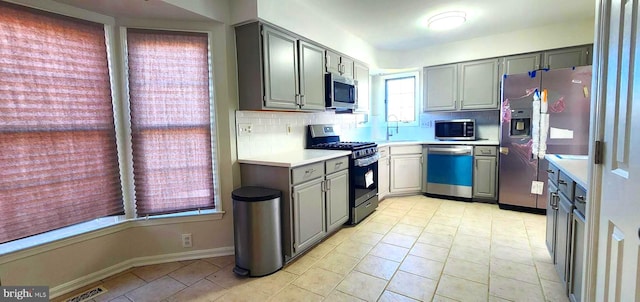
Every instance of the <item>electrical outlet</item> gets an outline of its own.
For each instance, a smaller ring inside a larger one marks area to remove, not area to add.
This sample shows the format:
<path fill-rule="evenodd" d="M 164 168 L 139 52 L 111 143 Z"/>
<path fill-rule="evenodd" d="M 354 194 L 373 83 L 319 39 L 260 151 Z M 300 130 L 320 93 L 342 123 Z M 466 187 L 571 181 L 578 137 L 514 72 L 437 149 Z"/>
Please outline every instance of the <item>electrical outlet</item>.
<path fill-rule="evenodd" d="M 248 136 L 251 134 L 252 130 L 252 124 L 243 123 L 239 123 L 237 129 L 239 137 L 240 136 Z"/>
<path fill-rule="evenodd" d="M 182 245 L 184 248 L 188 248 L 192 247 L 192 235 L 190 234 L 182 234 Z"/>
<path fill-rule="evenodd" d="M 286 134 L 289 135 L 292 133 L 292 128 L 291 124 L 286 124 Z"/>
<path fill-rule="evenodd" d="M 432 120 L 422 119 L 420 121 L 420 127 L 423 128 L 429 128 L 433 127 L 433 122 Z"/>

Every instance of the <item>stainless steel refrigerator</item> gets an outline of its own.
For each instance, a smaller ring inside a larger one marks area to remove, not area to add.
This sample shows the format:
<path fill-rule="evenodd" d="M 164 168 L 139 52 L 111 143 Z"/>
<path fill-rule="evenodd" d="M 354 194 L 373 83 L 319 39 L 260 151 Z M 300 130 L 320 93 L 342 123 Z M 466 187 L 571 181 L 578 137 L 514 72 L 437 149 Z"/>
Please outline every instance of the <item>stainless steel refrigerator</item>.
<path fill-rule="evenodd" d="M 545 209 L 547 201 L 547 173 L 548 163 L 543 154 L 587 155 L 588 151 L 591 75 L 591 66 L 551 70 L 537 70 L 525 74 L 509 75 L 504 77 L 502 83 L 501 126 L 499 165 L 499 192 L 498 201 L 501 207 L 514 206 L 529 208 Z M 546 142 L 546 151 L 540 151 Z M 544 97 L 546 93 L 546 105 Z"/>

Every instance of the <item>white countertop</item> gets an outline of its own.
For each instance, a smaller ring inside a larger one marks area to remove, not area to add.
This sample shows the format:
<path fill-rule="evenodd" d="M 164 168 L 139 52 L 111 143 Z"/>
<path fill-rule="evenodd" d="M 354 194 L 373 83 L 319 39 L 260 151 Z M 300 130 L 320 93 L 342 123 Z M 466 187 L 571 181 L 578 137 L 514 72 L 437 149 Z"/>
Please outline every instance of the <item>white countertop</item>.
<path fill-rule="evenodd" d="M 248 158 L 238 159 L 239 164 L 251 164 L 271 166 L 286 167 L 290 168 L 295 167 L 344 156 L 350 155 L 352 151 L 325 150 L 309 149 L 305 149 L 299 151 L 282 153 Z"/>
<path fill-rule="evenodd" d="M 493 145 L 498 146 L 500 141 L 494 140 L 486 140 L 464 141 L 451 141 L 429 140 L 400 140 L 396 141 L 390 140 L 392 141 L 376 141 L 379 147 L 399 145 L 435 145 L 433 144 L 442 145 Z"/>
<path fill-rule="evenodd" d="M 562 171 L 570 177 L 579 185 L 586 189 L 587 189 L 588 171 L 588 165 L 587 156 L 565 155 L 547 154 L 545 157 L 548 161 L 556 166 Z"/>

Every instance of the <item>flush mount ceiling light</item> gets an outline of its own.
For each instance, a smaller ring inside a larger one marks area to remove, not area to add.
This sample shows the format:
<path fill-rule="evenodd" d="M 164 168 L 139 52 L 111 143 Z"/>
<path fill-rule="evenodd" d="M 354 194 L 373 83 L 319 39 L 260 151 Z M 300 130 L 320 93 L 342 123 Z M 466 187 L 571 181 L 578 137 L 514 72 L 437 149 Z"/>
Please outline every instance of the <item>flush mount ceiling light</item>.
<path fill-rule="evenodd" d="M 446 30 L 454 28 L 459 26 L 466 21 L 466 16 L 465 12 L 459 11 L 450 11 L 435 15 L 428 19 L 428 28 L 434 30 Z"/>

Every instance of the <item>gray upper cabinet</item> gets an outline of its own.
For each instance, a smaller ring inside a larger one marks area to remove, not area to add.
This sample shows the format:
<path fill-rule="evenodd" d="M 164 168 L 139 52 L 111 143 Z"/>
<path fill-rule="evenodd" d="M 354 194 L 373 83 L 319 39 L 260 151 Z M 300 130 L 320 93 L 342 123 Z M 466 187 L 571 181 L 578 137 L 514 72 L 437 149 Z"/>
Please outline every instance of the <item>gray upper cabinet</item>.
<path fill-rule="evenodd" d="M 341 73 L 341 64 L 340 60 L 341 56 L 337 53 L 330 51 L 326 51 L 326 72 L 334 73 L 339 74 Z"/>
<path fill-rule="evenodd" d="M 497 109 L 498 105 L 498 82 L 497 78 L 499 61 L 498 59 L 484 60 L 460 63 L 458 68 L 459 72 L 459 99 L 460 109 L 465 110 L 490 109 Z"/>
<path fill-rule="evenodd" d="M 302 108 L 313 110 L 324 110 L 325 106 L 324 89 L 324 49 L 316 45 L 303 41 L 299 41 L 300 73 L 300 101 Z"/>
<path fill-rule="evenodd" d="M 457 82 L 457 64 L 451 64 L 442 66 L 428 67 L 424 68 L 424 89 L 425 93 L 424 106 L 424 111 L 449 111 L 456 110 L 457 92 L 458 83 Z"/>
<path fill-rule="evenodd" d="M 354 78 L 354 70 L 355 64 L 353 59 L 346 57 L 342 56 L 341 59 L 342 68 L 342 72 L 341 74 L 346 77 L 353 78 Z"/>
<path fill-rule="evenodd" d="M 497 79 L 499 63 L 498 59 L 484 60 L 474 61 L 424 68 L 424 87 L 425 92 L 424 101 L 424 111 L 444 111 L 498 109 L 498 94 L 499 88 Z"/>
<path fill-rule="evenodd" d="M 583 46 L 581 47 L 575 47 L 555 50 L 545 51 L 544 54 L 544 68 L 554 69 L 563 68 L 567 68 L 577 66 L 583 66 L 591 64 L 589 57 L 590 53 L 590 46 Z"/>
<path fill-rule="evenodd" d="M 567 68 L 577 66 L 585 66 L 591 64 L 591 45 L 580 46 L 558 49 L 519 55 L 509 56 L 503 58 L 503 69 L 500 75 L 505 74 L 519 74 L 528 72 L 533 70 L 544 69 L 552 69 Z"/>
<path fill-rule="evenodd" d="M 326 53 L 326 72 L 336 73 L 349 78 L 354 78 L 354 60 L 350 58 L 341 55 L 333 51 L 327 50 Z"/>
<path fill-rule="evenodd" d="M 264 84 L 265 96 L 264 101 L 266 107 L 283 108 L 298 108 L 298 74 L 297 39 L 293 37 L 264 26 L 263 33 L 263 44 L 264 79 Z"/>
<path fill-rule="evenodd" d="M 532 54 L 527 54 L 511 56 L 504 58 L 504 67 L 502 74 L 508 74 L 506 75 L 525 73 L 532 70 L 536 70 L 540 68 L 541 53 L 534 53 Z"/>
<path fill-rule="evenodd" d="M 293 34 L 256 22 L 235 27 L 236 33 L 236 42 L 238 77 L 239 109 L 244 110 L 282 109 L 293 110 L 324 110 L 324 75 L 325 65 L 323 48 L 301 39 Z"/>
<path fill-rule="evenodd" d="M 357 62 L 354 66 L 354 78 L 357 82 L 356 91 L 356 96 L 357 100 L 356 109 L 357 112 L 368 112 L 370 107 L 369 84 L 369 71 L 368 67 Z"/>

